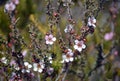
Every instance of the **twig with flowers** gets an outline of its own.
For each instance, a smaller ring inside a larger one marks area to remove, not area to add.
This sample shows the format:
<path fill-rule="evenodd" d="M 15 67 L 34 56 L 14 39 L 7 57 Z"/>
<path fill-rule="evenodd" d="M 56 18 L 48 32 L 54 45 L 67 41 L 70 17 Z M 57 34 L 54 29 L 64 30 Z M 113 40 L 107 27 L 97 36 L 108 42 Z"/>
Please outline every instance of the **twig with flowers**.
<path fill-rule="evenodd" d="M 87 11 L 87 17 L 89 17 L 87 21 L 86 23 L 85 21 L 85 27 L 84 25 L 81 29 L 81 35 L 78 35 L 75 31 L 73 27 L 74 27 L 75 22 L 72 16 L 71 12 L 70 5 L 74 3 L 73 2 L 69 0 L 65 1 L 59 1 L 59 3 L 58 10 L 54 11 L 49 9 L 53 9 L 51 5 L 53 5 L 50 2 L 50 0 L 47 6 L 47 9 L 49 10 L 47 10 L 49 18 L 53 18 L 52 19 L 48 21 L 55 22 L 54 24 L 50 25 L 51 29 L 53 25 L 56 24 L 58 29 L 59 37 L 59 42 L 61 49 L 63 53 L 62 57 L 63 59 L 62 64 L 63 62 L 63 67 L 60 73 L 56 79 L 56 81 L 60 80 L 59 79 L 60 77 L 61 79 L 62 74 L 64 74 L 62 79 L 61 80 L 64 81 L 68 71 L 69 67 L 71 64 L 71 63 L 74 59 L 75 56 L 76 58 L 75 53 L 77 56 L 77 54 L 82 52 L 82 50 L 86 48 L 85 41 L 86 41 L 86 37 L 89 33 L 93 33 L 94 31 L 95 26 L 96 28 L 96 20 L 93 15 L 95 14 L 91 13 L 89 15 Z M 59 18 L 62 13 L 62 7 L 67 8 L 68 16 L 68 20 L 69 22 L 67 23 L 70 23 L 66 26 L 65 30 L 64 30 L 67 36 L 67 42 L 69 43 L 66 43 L 63 39 L 61 35 L 62 35 L 61 32 L 60 27 L 59 23 L 60 24 Z M 90 8 L 88 7 L 86 8 L 90 10 L 89 11 L 91 10 L 91 6 Z M 75 49 L 73 52 L 71 48 L 74 48 Z M 56 21 L 51 21 L 53 20 L 58 20 Z M 94 2 L 90 3 L 93 4 L 93 3 Z M 55 18 L 57 19 L 54 19 Z"/>

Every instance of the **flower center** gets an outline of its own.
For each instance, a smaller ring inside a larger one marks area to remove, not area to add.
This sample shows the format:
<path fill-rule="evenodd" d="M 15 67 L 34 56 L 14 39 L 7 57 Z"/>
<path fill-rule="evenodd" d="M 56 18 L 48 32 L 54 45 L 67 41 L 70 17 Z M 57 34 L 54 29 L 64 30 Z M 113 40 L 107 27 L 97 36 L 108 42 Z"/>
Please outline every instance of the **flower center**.
<path fill-rule="evenodd" d="M 82 47 L 82 44 L 80 43 L 76 44 L 79 46 L 77 47 Z"/>

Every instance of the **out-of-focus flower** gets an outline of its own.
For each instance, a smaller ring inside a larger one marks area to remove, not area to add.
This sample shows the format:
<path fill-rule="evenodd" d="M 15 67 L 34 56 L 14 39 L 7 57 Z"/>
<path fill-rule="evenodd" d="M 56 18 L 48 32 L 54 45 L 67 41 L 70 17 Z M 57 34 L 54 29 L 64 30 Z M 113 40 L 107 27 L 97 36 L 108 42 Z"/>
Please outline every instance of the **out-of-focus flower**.
<path fill-rule="evenodd" d="M 118 55 L 118 51 L 116 50 L 114 53 L 115 57 L 116 56 Z"/>
<path fill-rule="evenodd" d="M 80 40 L 82 41 L 76 40 L 75 41 L 74 49 L 78 50 L 79 52 L 83 51 L 81 50 L 86 48 L 86 44 L 85 46 L 84 41 Z"/>
<path fill-rule="evenodd" d="M 53 64 L 52 63 L 52 57 L 50 57 L 52 56 L 48 57 L 49 63 Z"/>
<path fill-rule="evenodd" d="M 40 63 L 34 63 L 33 65 L 33 69 L 34 71 L 38 71 L 39 73 L 43 72 L 43 70 L 45 66 L 43 62 L 38 62 Z"/>
<path fill-rule="evenodd" d="M 104 39 L 107 41 L 111 40 L 112 38 L 113 40 L 114 34 L 113 32 L 109 32 L 111 33 L 107 33 L 104 35 Z"/>
<path fill-rule="evenodd" d="M 47 69 L 47 73 L 50 75 L 53 73 L 54 69 L 55 68 L 51 68 L 51 67 Z"/>
<path fill-rule="evenodd" d="M 72 62 L 74 60 L 73 53 L 71 49 L 68 49 L 66 53 L 62 55 L 63 61 L 62 60 L 63 64 L 65 62 Z"/>
<path fill-rule="evenodd" d="M 6 57 L 2 57 L 1 60 L 2 63 L 7 64 L 7 60 Z"/>
<path fill-rule="evenodd" d="M 69 24 L 69 26 L 68 24 L 64 30 L 65 33 L 70 33 L 68 32 L 72 31 L 73 27 L 73 25 Z"/>
<path fill-rule="evenodd" d="M 96 19 L 93 17 L 89 17 L 88 19 L 88 23 L 87 23 L 89 27 L 96 27 L 95 23 L 96 25 Z"/>
<path fill-rule="evenodd" d="M 26 68 L 26 70 L 25 71 L 29 73 L 30 73 L 30 69 L 32 68 L 32 65 L 27 62 L 24 62 L 24 64 Z"/>
<path fill-rule="evenodd" d="M 16 5 L 20 4 L 19 3 L 19 0 L 12 0 L 12 2 Z"/>
<path fill-rule="evenodd" d="M 55 36 L 54 38 L 52 34 L 49 34 L 45 36 L 46 44 L 52 45 L 55 40 L 56 42 L 56 40 Z"/>
<path fill-rule="evenodd" d="M 24 50 L 22 53 L 23 56 L 25 57 L 27 54 L 27 50 Z"/>
<path fill-rule="evenodd" d="M 11 60 L 10 63 L 11 66 L 17 65 L 16 64 L 15 60 Z"/>
<path fill-rule="evenodd" d="M 24 62 L 24 65 L 28 68 L 32 68 L 32 65 L 27 62 Z"/>
<path fill-rule="evenodd" d="M 16 6 L 13 2 L 7 2 L 9 3 L 5 4 L 5 9 L 7 12 L 11 12 L 15 10 Z"/>

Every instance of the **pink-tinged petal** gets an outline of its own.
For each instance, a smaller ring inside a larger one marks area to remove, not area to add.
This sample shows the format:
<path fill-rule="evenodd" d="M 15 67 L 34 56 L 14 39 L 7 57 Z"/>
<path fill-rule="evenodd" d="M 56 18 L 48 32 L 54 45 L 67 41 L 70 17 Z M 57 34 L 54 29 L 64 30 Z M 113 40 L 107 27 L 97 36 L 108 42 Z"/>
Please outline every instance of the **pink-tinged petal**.
<path fill-rule="evenodd" d="M 25 57 L 27 54 L 27 50 L 24 50 L 22 53 L 23 56 Z"/>
<path fill-rule="evenodd" d="M 13 3 L 17 5 L 19 4 L 19 0 L 12 0 Z"/>
<path fill-rule="evenodd" d="M 74 45 L 74 49 L 78 49 L 78 46 L 76 45 Z"/>
<path fill-rule="evenodd" d="M 56 38 L 55 37 L 51 40 L 56 41 Z"/>
<path fill-rule="evenodd" d="M 41 66 L 42 70 L 44 67 L 44 65 L 42 63 Z"/>
<path fill-rule="evenodd" d="M 84 45 L 83 43 L 82 48 L 85 49 L 86 47 L 85 43 Z"/>
<path fill-rule="evenodd" d="M 53 35 L 51 34 L 50 33 L 49 38 L 53 38 Z"/>
<path fill-rule="evenodd" d="M 114 35 L 113 32 L 109 32 L 111 33 L 106 33 L 104 37 L 105 40 L 108 41 L 112 39 Z"/>
<path fill-rule="evenodd" d="M 46 44 L 50 44 L 50 42 L 48 41 L 46 41 Z"/>
<path fill-rule="evenodd" d="M 75 40 L 75 44 L 78 44 L 80 42 L 77 40 Z"/>
<path fill-rule="evenodd" d="M 16 64 L 15 60 L 11 60 L 10 65 L 13 66 L 11 65 L 16 65 Z"/>
<path fill-rule="evenodd" d="M 84 44 L 84 42 L 82 41 L 79 42 L 82 44 Z"/>
<path fill-rule="evenodd" d="M 49 36 L 47 34 L 45 37 L 45 40 L 48 40 Z"/>
<path fill-rule="evenodd" d="M 73 53 L 71 52 L 68 54 L 71 56 L 73 56 Z"/>
<path fill-rule="evenodd" d="M 70 49 L 68 49 L 68 52 L 72 52 L 72 50 Z"/>

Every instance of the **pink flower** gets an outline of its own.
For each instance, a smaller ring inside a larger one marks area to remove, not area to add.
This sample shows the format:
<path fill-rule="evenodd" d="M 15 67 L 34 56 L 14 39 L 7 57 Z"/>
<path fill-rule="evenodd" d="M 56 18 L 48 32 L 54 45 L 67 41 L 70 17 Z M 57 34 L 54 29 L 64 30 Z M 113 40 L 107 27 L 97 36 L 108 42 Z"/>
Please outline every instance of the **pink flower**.
<path fill-rule="evenodd" d="M 118 55 L 118 51 L 115 51 L 114 54 L 116 57 Z"/>
<path fill-rule="evenodd" d="M 75 41 L 74 49 L 78 50 L 79 52 L 83 51 L 81 50 L 86 48 L 86 44 L 85 46 L 84 41 L 80 40 L 82 41 L 76 40 Z"/>
<path fill-rule="evenodd" d="M 107 33 L 104 35 L 104 39 L 107 41 L 111 40 L 113 38 L 114 34 L 113 32 L 109 32 L 111 33 Z"/>
<path fill-rule="evenodd" d="M 9 12 L 14 11 L 16 7 L 14 3 L 12 2 L 8 2 L 10 3 L 5 4 L 5 10 L 7 10 Z"/>
<path fill-rule="evenodd" d="M 88 20 L 88 26 L 96 27 L 96 24 L 95 26 L 96 22 L 96 19 L 93 17 L 89 17 Z"/>
<path fill-rule="evenodd" d="M 52 36 L 54 35 L 50 34 L 45 36 L 46 44 L 52 45 L 55 40 L 56 42 L 56 38 Z"/>
<path fill-rule="evenodd" d="M 44 68 L 45 68 L 45 64 L 42 62 L 38 62 L 40 63 L 33 63 L 33 71 L 38 71 L 36 72 L 42 73 Z"/>
<path fill-rule="evenodd" d="M 68 24 L 64 30 L 65 33 L 68 33 L 73 30 L 73 25 L 69 24 L 69 26 Z"/>
<path fill-rule="evenodd" d="M 15 60 L 11 60 L 10 64 L 11 66 L 16 65 L 16 64 Z"/>
<path fill-rule="evenodd" d="M 62 60 L 63 64 L 65 62 L 72 62 L 74 60 L 73 53 L 71 49 L 68 49 L 66 54 L 64 54 L 62 55 L 63 61 Z"/>

